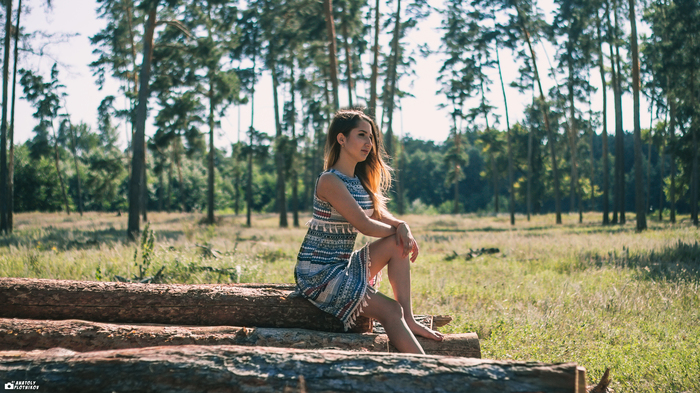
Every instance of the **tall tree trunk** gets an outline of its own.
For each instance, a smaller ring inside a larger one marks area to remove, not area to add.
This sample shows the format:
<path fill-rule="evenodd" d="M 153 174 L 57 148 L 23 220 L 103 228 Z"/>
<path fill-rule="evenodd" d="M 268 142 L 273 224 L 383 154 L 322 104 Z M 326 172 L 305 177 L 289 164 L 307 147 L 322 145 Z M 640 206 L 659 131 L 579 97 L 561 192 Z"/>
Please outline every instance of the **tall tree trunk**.
<path fill-rule="evenodd" d="M 603 225 L 610 225 L 609 210 L 609 151 L 608 142 L 607 119 L 607 89 L 605 79 L 605 71 L 603 61 L 602 48 L 599 47 L 600 70 L 602 83 L 603 107 L 602 111 L 603 115 L 602 145 L 603 189 Z"/>
<path fill-rule="evenodd" d="M 380 0 L 376 0 L 375 9 L 374 39 L 373 52 L 374 59 L 373 60 L 370 84 L 370 94 L 369 111 L 372 116 L 376 117 L 377 86 L 378 70 L 379 47 L 380 11 L 379 9 L 380 5 Z"/>
<path fill-rule="evenodd" d="M 497 64 L 499 73 L 499 77 L 503 95 L 507 129 L 507 145 L 508 167 L 509 200 L 510 224 L 515 226 L 515 208 L 514 185 L 513 161 L 511 127 L 510 127 L 506 93 L 504 86 L 502 75 L 499 52 L 498 51 L 498 47 L 496 47 Z"/>
<path fill-rule="evenodd" d="M 138 104 L 136 114 L 136 128 L 132 142 L 133 153 L 132 158 L 132 175 L 130 179 L 129 192 L 129 213 L 127 235 L 130 240 L 136 241 L 140 232 L 139 217 L 142 192 L 141 189 L 144 185 L 145 149 L 144 150 L 145 138 L 145 126 L 147 115 L 147 102 L 150 94 L 149 85 L 152 58 L 153 54 L 153 42 L 157 16 L 157 3 L 156 1 L 148 12 L 148 17 L 145 28 L 143 51 L 143 63 L 140 72 L 140 85 L 138 95 Z"/>
<path fill-rule="evenodd" d="M 283 228 L 288 227 L 286 200 L 285 158 L 284 153 L 284 144 L 279 113 L 278 88 L 279 84 L 274 55 L 274 47 L 271 50 L 271 70 L 273 86 L 273 103 L 275 122 L 276 133 L 275 140 L 275 158 L 277 178 L 276 184 L 277 198 L 276 202 L 279 215 L 279 226 Z"/>
<path fill-rule="evenodd" d="M 495 153 L 492 149 L 489 155 L 490 159 L 492 178 L 493 189 L 494 207 L 494 215 L 497 216 L 499 212 L 499 207 L 498 178 L 496 162 Z"/>
<path fill-rule="evenodd" d="M 569 42 L 567 46 L 568 54 L 567 52 L 568 74 L 568 90 L 569 112 L 569 125 L 568 129 L 569 137 L 569 146 L 571 157 L 571 173 L 570 206 L 569 211 L 572 212 L 575 208 L 576 197 L 580 200 L 578 173 L 577 158 L 578 130 L 576 126 L 574 90 L 573 60 L 572 56 L 573 48 L 573 43 Z"/>
<path fill-rule="evenodd" d="M 346 73 L 348 92 L 348 106 L 353 108 L 353 93 L 354 87 L 352 75 L 352 60 L 350 48 L 348 40 L 348 34 L 345 7 L 343 2 L 343 8 L 341 20 L 341 26 L 343 37 L 345 55 L 346 65 Z"/>
<path fill-rule="evenodd" d="M 664 174 L 665 150 L 666 140 L 665 134 L 661 143 L 659 155 L 660 166 L 659 177 L 660 181 L 659 188 L 658 211 L 658 218 L 659 222 L 663 222 L 663 210 L 664 194 L 663 190 Z M 668 115 L 667 113 L 664 125 L 666 128 L 668 124 Z"/>
<path fill-rule="evenodd" d="M 142 169 L 142 174 L 141 197 L 141 204 L 140 202 L 142 219 L 144 222 L 148 222 L 147 213 L 148 196 L 147 169 L 147 158 L 148 160 L 147 151 L 146 141 L 144 136 L 144 157 Z"/>
<path fill-rule="evenodd" d="M 209 81 L 209 92 L 208 90 L 209 106 L 208 122 L 209 132 L 209 147 L 207 167 L 207 218 L 206 220 L 209 225 L 214 225 L 215 221 L 214 206 L 214 191 L 215 169 L 214 165 L 215 151 L 214 143 L 215 123 L 214 81 L 214 70 L 210 68 L 208 77 Z"/>
<path fill-rule="evenodd" d="M 649 135 L 648 150 L 647 158 L 646 175 L 647 175 L 646 186 L 645 211 L 650 212 L 651 187 L 651 158 L 653 141 L 652 137 L 653 125 L 653 121 L 654 117 L 653 114 L 654 100 L 653 95 L 651 99 L 650 110 Z"/>
<path fill-rule="evenodd" d="M 130 0 L 122 2 L 126 16 L 130 47 L 132 68 L 131 77 L 133 84 L 133 86 L 127 82 L 126 90 L 131 93 L 130 104 L 130 112 L 134 110 L 134 97 L 138 96 L 139 82 L 139 78 L 137 71 L 137 53 L 134 35 L 133 18 L 133 2 Z M 132 140 L 136 127 L 134 123 L 136 121 L 134 117 L 130 116 L 131 133 L 127 133 L 127 160 L 129 163 L 128 176 L 131 176 L 131 160 L 129 158 L 129 152 L 131 148 L 128 135 L 130 135 Z M 144 205 L 146 200 L 145 196 L 142 193 L 142 200 L 141 204 Z M 145 209 L 141 210 L 144 215 L 144 221 L 147 219 Z M 145 184 L 141 187 L 145 190 L 146 186 Z M 144 175 L 144 183 L 145 181 L 145 173 Z"/>
<path fill-rule="evenodd" d="M 595 130 L 591 125 L 590 130 L 590 146 L 589 151 L 590 173 L 590 182 L 591 188 L 589 200 L 590 206 L 590 212 L 594 211 L 595 207 L 595 157 L 594 151 L 595 137 Z M 592 125 L 594 117 L 593 115 L 592 102 L 590 92 L 588 96 L 589 116 L 589 124 Z M 590 72 L 589 77 L 590 79 Z"/>
<path fill-rule="evenodd" d="M 675 178 L 676 166 L 674 149 L 670 149 L 669 155 L 670 165 L 670 215 L 669 219 L 672 224 L 676 224 L 676 214 L 675 207 L 676 197 L 675 193 L 676 189 Z M 666 96 L 669 102 L 670 113 L 669 132 L 668 131 L 669 139 L 669 146 L 674 146 L 675 140 L 675 131 L 676 109 L 676 99 L 670 93 Z"/>
<path fill-rule="evenodd" d="M 401 26 L 401 0 L 397 0 L 397 8 L 395 16 L 395 22 L 392 45 L 392 60 L 390 64 L 389 77 L 389 81 L 390 85 L 389 92 L 387 99 L 387 132 L 384 139 L 385 147 L 390 163 L 394 160 L 396 153 L 394 145 L 393 119 L 396 96 L 396 88 L 398 77 L 399 45 Z M 401 178 L 399 174 L 396 175 L 393 188 L 397 199 L 397 206 L 403 207 L 403 196 L 400 192 L 402 185 L 400 184 Z"/>
<path fill-rule="evenodd" d="M 177 168 L 179 185 L 178 186 L 178 199 L 180 202 L 178 203 L 179 211 L 181 212 L 185 211 L 185 206 L 183 201 L 182 203 L 182 199 L 184 191 L 184 182 L 182 172 L 182 165 L 181 160 L 182 158 L 180 154 L 176 155 L 174 151 L 175 162 Z M 181 147 L 181 140 L 178 138 L 176 141 L 179 147 Z"/>
<path fill-rule="evenodd" d="M 7 140 L 8 126 L 7 122 L 8 108 L 8 94 L 10 59 L 10 49 L 11 51 L 10 41 L 12 29 L 12 20 L 11 22 L 13 0 L 8 0 L 6 3 L 6 14 L 4 44 L 3 75 L 2 98 L 2 112 L 0 130 L 0 228 L 0 232 L 5 233 L 9 233 L 8 222 L 8 192 L 7 181 L 8 177 L 7 158 Z"/>
<path fill-rule="evenodd" d="M 611 66 L 611 81 L 613 88 L 613 96 L 615 108 L 615 151 L 613 175 L 614 175 L 613 198 L 613 207 L 612 224 L 617 224 L 619 220 L 618 214 L 620 210 L 620 182 L 619 175 L 620 159 L 617 148 L 618 144 L 618 139 L 620 127 L 619 121 L 621 110 L 619 106 L 621 102 L 618 99 L 619 94 L 618 73 L 616 70 L 616 64 L 614 50 L 614 36 L 609 9 L 610 7 L 610 2 L 606 1 L 607 24 L 609 33 L 608 36 L 608 42 L 610 54 Z"/>
<path fill-rule="evenodd" d="M 624 147 L 624 134 L 622 112 L 622 84 L 621 59 L 619 48 L 619 44 L 616 40 L 615 44 L 616 80 L 617 85 L 616 106 L 616 168 L 619 184 L 618 211 L 619 209 L 619 224 L 623 226 L 626 222 L 625 213 L 626 209 L 625 174 Z M 613 0 L 613 6 L 615 21 L 615 32 L 619 31 L 617 11 L 617 1 Z"/>
<path fill-rule="evenodd" d="M 633 96 L 634 118 L 634 149 L 635 181 L 636 227 L 637 231 L 641 231 L 647 228 L 644 193 L 642 152 L 640 108 L 640 69 L 636 27 L 635 4 L 635 0 L 629 0 L 629 16 L 631 28 L 632 75 L 633 77 Z"/>
<path fill-rule="evenodd" d="M 458 160 L 455 160 L 454 164 L 455 178 L 454 187 L 454 191 L 453 214 L 459 214 L 459 174 L 461 169 Z M 455 149 L 458 157 L 460 155 L 461 149 L 461 135 L 460 131 L 457 126 L 456 119 L 456 106 L 453 99 L 453 106 L 454 110 L 452 115 L 454 134 L 454 139 Z"/>
<path fill-rule="evenodd" d="M 292 164 L 290 170 L 292 186 L 292 200 L 293 222 L 293 227 L 299 227 L 299 209 L 298 186 L 298 175 L 296 162 L 297 150 L 296 123 L 296 97 L 295 93 L 296 87 L 294 62 L 291 63 L 290 72 L 291 108 L 291 137 L 292 149 L 290 150 L 292 155 L 291 160 Z"/>
<path fill-rule="evenodd" d="M 529 223 L 531 214 L 532 206 L 532 165 L 533 145 L 533 141 L 534 137 L 533 134 L 534 126 L 528 132 L 527 162 L 527 199 L 526 203 L 527 215 L 527 220 Z M 533 88 L 533 107 L 535 103 L 534 96 L 534 85 Z"/>
<path fill-rule="evenodd" d="M 58 146 L 58 139 L 54 129 L 54 157 L 55 167 L 61 188 L 64 205 L 67 215 L 70 215 L 70 210 L 69 201 L 60 167 L 59 153 Z"/>
<path fill-rule="evenodd" d="M 14 38 L 14 46 L 12 92 L 11 105 L 12 103 L 10 126 L 8 136 L 9 152 L 8 173 L 7 182 L 8 186 L 7 193 L 7 224 L 6 233 L 12 233 L 13 229 L 14 194 L 14 136 L 16 89 L 17 66 L 19 49 L 18 45 L 19 39 L 20 23 L 22 7 L 22 0 L 19 0 L 18 4 L 17 19 Z"/>
<path fill-rule="evenodd" d="M 174 148 L 174 145 L 171 145 L 170 152 L 171 156 L 169 161 L 168 170 L 168 181 L 166 195 L 166 210 L 169 214 L 172 209 L 172 195 L 173 189 L 172 185 L 174 180 L 173 175 Z"/>
<path fill-rule="evenodd" d="M 333 110 L 339 110 L 339 97 L 337 71 L 338 69 L 337 62 L 336 37 L 333 12 L 332 0 L 324 0 L 324 12 L 328 36 L 329 55 L 330 67 L 330 74 L 333 91 Z"/>
<path fill-rule="evenodd" d="M 598 56 L 600 76 L 601 78 L 603 103 L 602 114 L 603 118 L 602 125 L 602 153 L 603 187 L 603 212 L 602 225 L 610 225 L 609 214 L 609 159 L 608 142 L 607 119 L 607 89 L 604 63 L 603 48 L 602 50 L 603 42 L 600 16 L 596 14 L 596 18 L 598 41 Z M 606 6 L 606 14 L 609 13 Z"/>
<path fill-rule="evenodd" d="M 72 124 L 70 122 L 68 126 L 69 128 L 71 137 L 73 146 L 72 145 L 72 150 L 77 181 L 78 205 L 78 210 L 81 217 L 83 216 L 82 194 L 81 187 L 81 180 L 77 156 L 77 142 L 75 134 L 75 130 Z"/>
<path fill-rule="evenodd" d="M 695 113 L 691 120 L 690 130 L 692 138 L 692 149 L 693 153 L 692 160 L 692 165 L 690 191 L 691 220 L 696 227 L 699 224 L 698 217 L 698 196 L 699 192 L 698 187 L 698 135 L 697 137 L 698 129 L 697 119 L 698 113 Z M 695 84 L 695 68 L 693 63 L 691 63 L 689 90 L 690 96 L 690 106 L 697 112 Z"/>
<path fill-rule="evenodd" d="M 253 58 L 251 96 L 251 121 L 249 129 L 249 148 L 247 160 L 246 198 L 246 226 L 251 227 L 252 225 L 252 180 L 253 172 L 254 136 L 255 131 L 254 126 L 255 93 L 256 73 L 256 58 L 257 44 L 256 39 L 257 34 L 254 33 L 253 46 Z"/>
<path fill-rule="evenodd" d="M 529 33 L 524 24 L 524 17 L 521 10 L 516 6 L 519 17 L 520 25 L 531 55 L 532 64 L 540 95 L 540 102 L 547 131 L 548 142 L 552 164 L 552 168 L 554 180 L 555 208 L 556 212 L 556 224 L 562 224 L 561 213 L 561 209 L 559 176 L 556 157 L 556 151 L 554 134 L 552 131 L 549 119 L 546 100 L 543 91 L 537 67 L 535 53 L 531 41 Z"/>
<path fill-rule="evenodd" d="M 395 24 L 392 43 L 392 59 L 390 63 L 389 76 L 389 82 L 390 86 L 387 100 L 387 132 L 385 138 L 385 148 L 390 161 L 394 158 L 393 135 L 393 115 L 394 109 L 397 78 L 399 53 L 398 55 L 401 24 L 400 14 L 401 6 L 401 0 L 397 0 L 397 8 L 395 16 Z"/>

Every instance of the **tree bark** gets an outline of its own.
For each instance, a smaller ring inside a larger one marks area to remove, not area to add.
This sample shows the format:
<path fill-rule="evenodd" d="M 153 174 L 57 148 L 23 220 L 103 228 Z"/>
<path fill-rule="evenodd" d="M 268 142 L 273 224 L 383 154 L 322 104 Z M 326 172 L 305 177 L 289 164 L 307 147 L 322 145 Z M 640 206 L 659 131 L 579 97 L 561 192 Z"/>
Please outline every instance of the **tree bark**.
<path fill-rule="evenodd" d="M 646 218 L 643 177 L 642 148 L 641 134 L 640 103 L 640 69 L 636 27 L 635 4 L 635 0 L 629 0 L 629 16 L 631 28 L 632 75 L 633 77 L 633 98 L 634 120 L 634 155 L 635 177 L 635 193 L 636 215 L 636 230 L 641 231 L 647 228 Z"/>
<path fill-rule="evenodd" d="M 348 41 L 347 16 L 346 12 L 343 5 L 341 21 L 341 26 L 343 37 L 343 41 L 345 54 L 346 66 L 346 73 L 348 92 L 348 106 L 353 108 L 353 90 L 354 88 L 352 74 L 352 60 L 350 48 Z"/>
<path fill-rule="evenodd" d="M 654 117 L 653 113 L 654 105 L 654 96 L 651 97 L 650 110 L 649 136 L 647 156 L 646 177 L 646 190 L 645 207 L 645 211 L 649 212 L 651 208 L 650 202 L 651 198 L 651 159 L 653 143 L 653 123 Z"/>
<path fill-rule="evenodd" d="M 286 196 L 285 161 L 283 145 L 283 140 L 282 129 L 279 114 L 278 87 L 279 84 L 277 74 L 274 46 L 270 43 L 271 58 L 270 65 L 272 77 L 273 93 L 273 105 L 276 131 L 275 138 L 275 159 L 277 179 L 276 180 L 276 203 L 279 215 L 279 227 L 284 228 L 288 227 L 286 200 Z"/>
<path fill-rule="evenodd" d="M 145 284 L 9 278 L 0 278 L 0 304 L 4 305 L 0 313 L 0 317 L 39 319 L 81 319 L 99 322 L 149 323 L 199 325 L 221 325 L 302 328 L 329 331 L 343 331 L 342 323 L 335 317 L 322 311 L 303 298 L 290 296 L 294 288 L 293 284 L 279 285 L 187 285 Z M 370 331 L 369 318 L 359 318 L 354 331 L 363 332 Z"/>
<path fill-rule="evenodd" d="M 379 9 L 380 5 L 380 0 L 376 0 L 375 9 L 374 39 L 373 53 L 374 57 L 372 66 L 372 70 L 370 82 L 370 94 L 369 111 L 372 116 L 376 117 L 377 86 L 378 70 L 379 46 L 380 13 Z"/>
<path fill-rule="evenodd" d="M 73 146 L 72 151 L 73 155 L 77 181 L 78 205 L 78 210 L 81 217 L 83 216 L 82 194 L 81 189 L 81 181 L 78 163 L 77 154 L 77 139 L 75 135 L 75 129 L 69 121 L 69 128 Z"/>
<path fill-rule="evenodd" d="M 596 16 L 598 39 L 598 57 L 602 88 L 603 106 L 602 110 L 603 122 L 602 136 L 603 186 L 603 214 L 602 225 L 610 225 L 609 210 L 609 159 L 608 142 L 607 119 L 607 91 L 603 53 L 602 48 L 603 42 L 601 30 L 601 23 L 599 15 Z"/>
<path fill-rule="evenodd" d="M 698 112 L 691 118 L 690 130 L 692 138 L 692 164 L 690 186 L 690 196 L 691 220 L 696 227 L 699 223 L 698 216 L 698 195 L 700 194 L 698 182 L 698 174 L 699 170 L 698 163 L 698 127 L 697 120 Z M 695 86 L 695 70 L 694 65 L 692 62 L 691 64 L 689 89 L 690 101 L 690 107 L 697 111 Z"/>
<path fill-rule="evenodd" d="M 207 222 L 210 226 L 215 224 L 214 204 L 215 170 L 214 164 L 215 150 L 214 143 L 215 123 L 214 114 L 215 116 L 214 87 L 214 72 L 216 71 L 210 68 L 208 77 L 209 81 L 209 89 L 208 93 L 209 105 L 208 123 L 209 131 L 209 149 L 207 163 Z"/>
<path fill-rule="evenodd" d="M 138 237 L 140 230 L 139 215 L 140 211 L 142 187 L 144 186 L 143 174 L 145 169 L 145 126 L 147 115 L 147 103 L 150 92 L 149 89 L 150 71 L 153 52 L 153 40 L 156 23 L 157 1 L 149 11 L 148 18 L 146 24 L 143 49 L 143 63 L 140 72 L 140 85 L 138 93 L 138 104 L 136 114 L 136 128 L 132 142 L 133 153 L 132 158 L 132 169 L 129 187 L 129 211 L 127 237 L 134 242 Z"/>
<path fill-rule="evenodd" d="M 14 194 L 14 135 L 15 113 L 16 91 L 17 61 L 18 62 L 19 49 L 18 44 L 19 40 L 20 22 L 22 11 L 22 0 L 19 0 L 18 4 L 17 19 L 17 25 L 15 29 L 14 40 L 13 72 L 12 89 L 12 96 L 11 101 L 12 107 L 10 117 L 10 126 L 8 134 L 9 156 L 8 160 L 7 191 L 7 222 L 6 233 L 12 233 L 13 229 Z"/>
<path fill-rule="evenodd" d="M 292 189 L 292 212 L 293 226 L 296 228 L 300 226 L 299 221 L 299 207 L 298 184 L 298 178 L 299 176 L 296 163 L 298 153 L 297 152 L 296 121 L 296 84 L 294 62 L 292 61 L 290 69 L 290 81 L 291 103 L 291 117 L 290 121 L 291 125 L 291 137 L 292 149 L 290 149 L 292 155 L 291 160 L 292 164 L 290 170 Z"/>
<path fill-rule="evenodd" d="M 253 46 L 252 71 L 251 100 L 251 123 L 249 129 L 249 148 L 247 160 L 246 198 L 246 227 L 252 227 L 252 219 L 251 215 L 252 211 L 252 187 L 254 143 L 254 117 L 255 101 L 256 65 L 257 35 L 254 31 Z"/>
<path fill-rule="evenodd" d="M 397 352 L 385 334 L 371 333 L 338 333 L 322 332 L 303 329 L 268 328 L 253 328 L 226 326 L 199 327 L 195 326 L 112 324 L 75 320 L 54 321 L 50 320 L 0 319 L 0 350 L 19 350 L 26 351 L 59 347 L 80 352 L 157 346 L 192 345 L 232 345 L 274 347 L 305 349 L 333 349 L 378 352 Z M 481 358 L 478 336 L 474 333 L 447 334 L 442 342 L 417 337 L 426 354 L 435 355 Z"/>
<path fill-rule="evenodd" d="M 333 107 L 336 112 L 339 108 L 339 100 L 338 81 L 337 72 L 338 68 L 337 63 L 336 37 L 333 12 L 332 0 L 324 0 L 324 12 L 328 36 L 329 55 L 330 67 L 330 74 L 333 92 Z"/>
<path fill-rule="evenodd" d="M 392 44 L 392 55 L 390 65 L 391 69 L 388 70 L 389 76 L 389 92 L 387 100 L 387 132 L 385 138 L 385 149 L 390 161 L 394 159 L 393 132 L 393 115 L 395 103 L 395 97 L 397 78 L 398 64 L 399 54 L 398 56 L 401 22 L 400 14 L 401 6 L 401 0 L 397 0 L 397 8 L 395 16 L 395 23 Z"/>
<path fill-rule="evenodd" d="M 672 148 L 669 153 L 670 167 L 670 215 L 669 219 L 672 224 L 676 224 L 676 216 L 675 205 L 676 199 L 675 190 L 676 192 L 675 176 L 676 166 L 674 149 Z M 676 101 L 674 97 L 673 98 L 669 92 L 668 97 L 670 111 L 669 132 L 669 145 L 674 147 L 675 133 L 676 107 Z"/>
<path fill-rule="evenodd" d="M 625 185 L 624 134 L 622 112 L 622 87 L 621 58 L 619 50 L 619 43 L 615 42 L 615 49 L 616 75 L 617 73 L 616 84 L 617 89 L 616 100 L 616 169 L 619 183 L 618 192 L 618 200 L 619 224 L 623 226 L 626 222 L 625 212 L 626 210 Z M 617 12 L 617 2 L 613 0 L 613 6 L 615 21 L 615 32 L 619 31 Z"/>
<path fill-rule="evenodd" d="M 581 197 L 579 190 L 578 169 L 577 162 L 578 130 L 576 126 L 574 90 L 573 60 L 572 56 L 573 48 L 573 43 L 569 41 L 567 45 L 568 81 L 569 120 L 568 135 L 571 160 L 570 202 L 569 212 L 574 212 L 577 196 L 580 201 Z"/>
<path fill-rule="evenodd" d="M 0 351 L 0 371 L 7 381 L 28 380 L 56 392 L 95 391 L 128 392 L 139 391 L 198 392 L 206 391 L 259 392 L 301 391 L 306 392 L 353 391 L 374 392 L 421 392 L 432 391 L 437 387 L 445 391 L 467 391 L 477 393 L 498 391 L 502 393 L 519 392 L 585 393 L 585 370 L 574 363 L 550 364 L 531 362 L 514 362 L 421 355 L 352 352 L 348 351 L 229 346 L 188 346 L 156 347 L 80 353 L 58 348 L 44 351 Z"/>
<path fill-rule="evenodd" d="M 9 233 L 8 226 L 8 192 L 7 181 L 8 177 L 7 158 L 7 138 L 8 129 L 7 118 L 9 106 L 8 101 L 9 74 L 10 62 L 10 53 L 11 47 L 10 43 L 12 28 L 12 0 L 7 0 L 5 6 L 6 19 L 5 23 L 4 48 L 2 92 L 2 111 L 0 129 L 0 233 Z"/>
<path fill-rule="evenodd" d="M 500 60 L 497 46 L 496 50 L 498 71 L 504 100 L 504 106 L 506 118 L 507 132 L 507 145 L 508 167 L 509 200 L 510 224 L 515 226 L 515 209 L 514 186 L 513 159 L 511 135 L 511 130 L 509 122 L 509 118 L 506 94 L 503 81 Z"/>

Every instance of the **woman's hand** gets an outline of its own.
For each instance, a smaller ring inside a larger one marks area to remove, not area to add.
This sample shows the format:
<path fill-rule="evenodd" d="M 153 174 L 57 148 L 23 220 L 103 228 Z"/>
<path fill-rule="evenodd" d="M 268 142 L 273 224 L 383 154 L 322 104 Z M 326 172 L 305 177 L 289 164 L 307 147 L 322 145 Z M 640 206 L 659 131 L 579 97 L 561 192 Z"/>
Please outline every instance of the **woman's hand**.
<path fill-rule="evenodd" d="M 396 228 L 396 237 L 397 245 L 403 246 L 403 251 L 402 256 L 405 257 L 410 255 L 410 261 L 415 262 L 419 252 L 419 248 L 416 241 L 411 232 L 409 226 L 404 222 L 400 222 Z"/>

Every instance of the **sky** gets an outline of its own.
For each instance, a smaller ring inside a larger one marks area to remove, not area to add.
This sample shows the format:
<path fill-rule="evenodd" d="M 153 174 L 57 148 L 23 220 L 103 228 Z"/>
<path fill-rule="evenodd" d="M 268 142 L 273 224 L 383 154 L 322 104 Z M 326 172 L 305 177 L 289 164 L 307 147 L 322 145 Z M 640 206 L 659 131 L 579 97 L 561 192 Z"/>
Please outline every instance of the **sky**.
<path fill-rule="evenodd" d="M 66 88 L 65 109 L 75 124 L 81 121 L 91 125 L 96 131 L 97 107 L 103 98 L 109 94 L 117 96 L 117 105 L 126 106 L 126 98 L 120 97 L 117 81 L 108 79 L 103 90 L 99 90 L 88 64 L 96 59 L 89 38 L 105 26 L 105 22 L 97 17 L 95 0 L 54 0 L 52 9 L 47 10 L 39 0 L 33 0 L 31 13 L 22 15 L 22 24 L 27 31 L 39 30 L 49 33 L 70 35 L 63 42 L 44 46 L 44 56 L 20 55 L 19 67 L 29 68 L 47 77 L 54 62 L 59 62 L 59 80 Z M 418 139 L 442 142 L 448 137 L 451 121 L 447 109 L 439 109 L 439 105 L 447 101 L 437 93 L 439 86 L 436 81 L 441 64 L 438 58 L 434 55 L 427 58 L 417 57 L 415 67 L 416 77 L 401 79 L 400 89 L 411 91 L 414 96 L 401 99 L 400 110 L 395 113 L 395 132 Z M 518 75 L 518 65 L 508 50 L 500 50 L 500 56 L 511 125 L 524 118 L 523 110 L 532 99 L 532 92 L 522 94 L 507 85 Z M 232 105 L 221 121 L 221 128 L 217 130 L 215 143 L 218 148 L 228 149 L 251 124 L 249 106 L 241 106 L 240 111 Z M 274 135 L 274 117 L 271 75 L 265 72 L 256 87 L 254 128 Z M 436 51 L 440 45 L 440 17 L 436 12 L 401 42 L 410 45 L 426 44 Z M 15 143 L 22 143 L 33 136 L 32 128 L 38 123 L 31 115 L 34 111 L 22 97 L 21 87 L 18 83 L 15 135 Z M 497 69 L 491 70 L 492 90 L 487 96 L 501 120 L 500 129 L 505 129 L 505 112 L 503 108 L 503 97 L 498 80 Z M 554 62 L 554 47 L 540 44 L 535 47 L 545 92 L 553 85 L 553 81 L 543 76 L 550 67 L 547 58 Z M 632 129 L 632 98 L 630 94 L 623 96 L 623 123 L 626 130 Z M 648 103 L 641 97 L 642 128 L 649 127 Z M 593 110 L 602 111 L 602 96 L 600 88 L 592 97 Z M 126 146 L 127 126 L 122 123 L 119 127 L 121 145 Z M 155 110 L 151 110 L 151 116 L 147 122 L 146 135 L 153 135 L 155 129 L 152 125 Z M 347 104 L 347 92 L 341 84 L 339 93 L 341 107 Z M 550 0 L 540 0 L 540 6 L 547 12 L 554 10 Z M 593 85 L 600 87 L 599 72 L 593 71 L 590 80 Z M 614 113 L 614 104 L 609 91 L 608 113 Z M 614 130 L 614 116 L 608 116 L 608 131 Z M 386 13 L 393 11 L 383 3 L 381 12 Z M 372 61 L 368 53 L 362 60 L 366 65 Z M 382 45 L 383 50 L 389 51 L 389 45 Z M 367 89 L 362 83 L 357 89 Z M 204 125 L 201 132 L 209 132 Z M 155 103 L 153 96 L 150 102 Z"/>

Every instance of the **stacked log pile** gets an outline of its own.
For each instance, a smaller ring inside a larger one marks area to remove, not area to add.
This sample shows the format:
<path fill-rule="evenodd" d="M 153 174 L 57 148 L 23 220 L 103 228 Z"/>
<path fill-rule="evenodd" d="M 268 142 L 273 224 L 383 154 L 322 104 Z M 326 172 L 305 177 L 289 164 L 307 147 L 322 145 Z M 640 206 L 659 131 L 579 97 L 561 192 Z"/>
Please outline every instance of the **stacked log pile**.
<path fill-rule="evenodd" d="M 422 356 L 386 353 L 394 350 L 385 334 L 373 332 L 372 321 L 361 317 L 353 333 L 343 333 L 340 322 L 299 297 L 292 296 L 293 286 L 261 284 L 233 285 L 181 285 L 116 283 L 8 278 L 0 278 L 0 370 L 7 380 L 35 380 L 53 391 L 173 391 L 181 392 L 214 390 L 239 391 L 297 391 L 310 392 L 341 391 L 433 391 L 436 386 L 445 391 L 564 392 L 585 393 L 585 371 L 574 364 L 554 364 L 503 362 L 470 359 L 481 357 L 478 337 L 474 333 L 448 334 L 443 342 L 418 338 L 427 354 Z M 428 317 L 423 322 L 433 328 L 449 322 L 449 318 Z"/>

